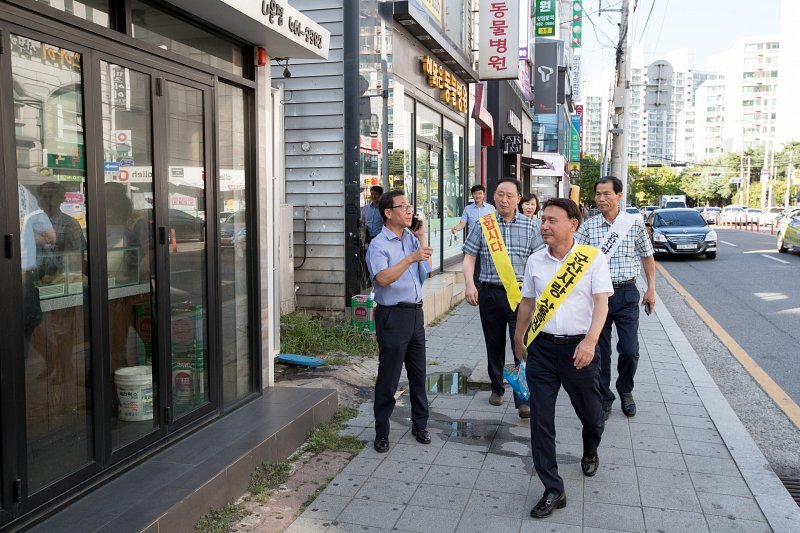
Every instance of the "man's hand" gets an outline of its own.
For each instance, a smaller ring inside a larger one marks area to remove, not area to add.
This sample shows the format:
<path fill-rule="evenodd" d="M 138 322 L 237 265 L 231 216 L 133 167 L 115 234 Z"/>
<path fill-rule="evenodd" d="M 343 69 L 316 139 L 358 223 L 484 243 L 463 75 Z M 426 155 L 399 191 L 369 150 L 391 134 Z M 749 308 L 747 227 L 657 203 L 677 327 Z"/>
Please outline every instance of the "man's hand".
<path fill-rule="evenodd" d="M 528 352 L 523 339 L 519 339 L 515 338 L 515 353 L 518 359 L 522 361 L 526 361 L 527 359 Z"/>
<path fill-rule="evenodd" d="M 591 363 L 595 356 L 596 343 L 585 337 L 577 346 L 573 355 L 574 367 L 579 370 L 584 368 Z"/>
<path fill-rule="evenodd" d="M 644 307 L 648 302 L 650 305 L 650 311 L 654 310 L 656 302 L 655 292 L 653 288 L 648 288 L 646 292 L 644 293 L 641 304 Z"/>
<path fill-rule="evenodd" d="M 428 260 L 431 256 L 433 251 L 432 247 L 426 246 L 419 246 L 409 257 L 412 262 L 417 262 L 424 261 Z"/>
<path fill-rule="evenodd" d="M 426 231 L 426 227 L 424 215 L 418 212 L 417 217 L 419 222 L 418 227 L 416 231 L 414 231 L 414 235 L 419 239 L 421 243 L 425 243 L 426 235 L 427 237 Z"/>
<path fill-rule="evenodd" d="M 474 284 L 470 284 L 465 289 L 465 299 L 469 305 L 476 306 L 478 305 L 478 291 Z"/>

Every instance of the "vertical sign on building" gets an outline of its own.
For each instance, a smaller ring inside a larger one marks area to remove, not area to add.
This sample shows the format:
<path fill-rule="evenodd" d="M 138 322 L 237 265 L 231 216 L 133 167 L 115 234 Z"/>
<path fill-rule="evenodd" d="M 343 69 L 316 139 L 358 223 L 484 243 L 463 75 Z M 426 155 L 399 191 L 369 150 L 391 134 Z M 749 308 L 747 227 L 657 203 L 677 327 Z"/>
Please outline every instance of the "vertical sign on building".
<path fill-rule="evenodd" d="M 534 89 L 534 112 L 538 114 L 549 114 L 556 113 L 556 109 L 558 93 L 558 41 L 538 42 L 534 48 L 534 56 L 535 56 L 533 77 L 534 81 L 533 85 Z"/>
<path fill-rule="evenodd" d="M 584 105 L 575 105 L 575 111 L 579 118 L 579 126 L 580 124 L 579 133 L 580 148 L 579 153 L 579 159 L 582 160 L 583 158 L 584 147 L 583 136 L 584 128 L 583 130 L 584 116 Z"/>
<path fill-rule="evenodd" d="M 571 114 L 570 143 L 570 162 L 580 162 L 580 149 L 581 127 L 581 116 L 577 114 Z"/>
<path fill-rule="evenodd" d="M 519 41 L 519 59 L 522 60 L 528 59 L 532 56 L 529 49 L 530 41 L 531 8 L 530 1 L 524 0 L 520 2 L 519 33 L 518 37 Z"/>
<path fill-rule="evenodd" d="M 520 2 L 516 0 L 488 0 L 480 3 L 479 29 L 479 76 L 481 80 L 498 79 L 517 79 L 519 67 L 519 10 Z"/>
<path fill-rule="evenodd" d="M 575 55 L 573 58 L 571 68 L 571 76 L 572 98 L 573 102 L 581 101 L 581 56 Z"/>
<path fill-rule="evenodd" d="M 582 0 L 573 0 L 572 30 L 571 43 L 572 48 L 581 48 L 582 44 Z"/>
<path fill-rule="evenodd" d="M 535 0 L 535 27 L 536 31 L 535 34 L 537 37 L 550 36 L 555 36 L 556 6 L 556 0 Z"/>
<path fill-rule="evenodd" d="M 420 0 L 426 11 L 438 22 L 439 26 L 443 26 L 443 10 L 442 8 L 443 0 Z"/>

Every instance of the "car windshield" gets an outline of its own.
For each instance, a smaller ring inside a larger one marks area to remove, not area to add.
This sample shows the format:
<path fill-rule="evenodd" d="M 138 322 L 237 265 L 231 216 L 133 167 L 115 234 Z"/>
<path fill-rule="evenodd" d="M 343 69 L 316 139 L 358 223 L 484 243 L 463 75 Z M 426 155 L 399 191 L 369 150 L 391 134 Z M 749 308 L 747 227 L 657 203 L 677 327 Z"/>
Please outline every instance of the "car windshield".
<path fill-rule="evenodd" d="M 671 212 L 659 211 L 654 217 L 653 227 L 662 227 L 664 226 L 675 227 L 706 226 L 705 222 L 701 216 L 695 211 L 682 211 L 673 211 Z"/>
<path fill-rule="evenodd" d="M 743 212 L 743 209 L 738 207 L 730 207 L 725 209 L 726 212 L 735 212 L 740 213 L 738 212 Z"/>
<path fill-rule="evenodd" d="M 712 207 L 710 208 L 706 208 L 706 211 L 713 212 L 720 212 L 720 208 L 716 208 Z"/>
<path fill-rule="evenodd" d="M 639 214 L 639 213 L 638 209 L 631 207 L 629 207 L 625 209 L 627 213 L 635 214 Z"/>
<path fill-rule="evenodd" d="M 757 209 L 748 209 L 748 213 L 755 214 L 761 214 L 761 210 Z"/>
<path fill-rule="evenodd" d="M 666 208 L 681 207 L 685 207 L 685 203 L 681 201 L 668 201 L 670 202 L 666 202 L 665 206 Z"/>

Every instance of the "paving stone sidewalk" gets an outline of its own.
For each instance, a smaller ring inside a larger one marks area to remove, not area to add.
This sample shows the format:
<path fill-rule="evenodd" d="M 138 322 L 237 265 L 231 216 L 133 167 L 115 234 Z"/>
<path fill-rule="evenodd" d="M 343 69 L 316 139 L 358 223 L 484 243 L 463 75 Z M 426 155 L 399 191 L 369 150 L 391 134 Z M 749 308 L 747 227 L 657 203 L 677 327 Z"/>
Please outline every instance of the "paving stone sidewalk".
<path fill-rule="evenodd" d="M 529 421 L 519 419 L 508 391 L 503 407 L 490 406 L 488 391 L 469 389 L 452 372 L 470 373 L 486 356 L 477 310 L 463 303 L 427 333 L 428 359 L 439 363 L 429 367 L 430 430 L 434 441 L 428 446 L 417 444 L 410 432 L 410 410 L 406 396 L 402 396 L 392 417 L 391 450 L 386 454 L 376 454 L 371 445 L 374 435 L 371 403 L 364 403 L 345 431 L 360 436 L 371 443 L 346 467 L 292 525 L 288 532 L 346 531 L 473 532 L 581 531 L 736 532 L 800 531 L 800 512 L 730 407 L 667 310 L 661 305 L 652 317 L 642 316 L 640 334 L 641 353 L 634 392 L 638 411 L 634 418 L 625 418 L 616 401 L 599 449 L 600 467 L 595 478 L 585 478 L 580 470 L 581 426 L 563 389 L 556 407 L 559 472 L 565 480 L 568 505 L 542 521 L 529 518 L 529 512 L 544 491 L 531 465 Z"/>

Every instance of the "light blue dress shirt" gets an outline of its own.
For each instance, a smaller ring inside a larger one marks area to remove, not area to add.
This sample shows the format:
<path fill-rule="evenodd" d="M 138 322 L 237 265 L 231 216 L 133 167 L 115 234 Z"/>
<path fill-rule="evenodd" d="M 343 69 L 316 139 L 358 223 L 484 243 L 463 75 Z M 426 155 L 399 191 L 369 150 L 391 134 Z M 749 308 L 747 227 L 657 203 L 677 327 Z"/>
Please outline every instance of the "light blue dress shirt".
<path fill-rule="evenodd" d="M 393 283 L 387 286 L 381 286 L 375 280 L 375 276 L 382 271 L 397 264 L 420 247 L 420 241 L 407 229 L 403 231 L 402 240 L 384 225 L 382 230 L 371 242 L 366 255 L 366 260 L 373 283 L 375 295 L 375 300 L 379 305 L 390 306 L 400 303 L 417 303 L 422 301 L 422 284 L 430 269 L 427 261 L 421 261 L 413 264 Z"/>
<path fill-rule="evenodd" d="M 471 229 L 472 225 L 476 222 L 483 216 L 496 211 L 494 206 L 485 202 L 478 208 L 474 203 L 469 203 L 464 209 L 462 215 L 461 220 L 467 223 L 467 230 Z"/>
<path fill-rule="evenodd" d="M 371 238 L 373 238 L 380 233 L 384 223 L 378 207 L 374 206 L 370 203 L 362 207 L 362 221 L 366 227 L 367 235 Z"/>

